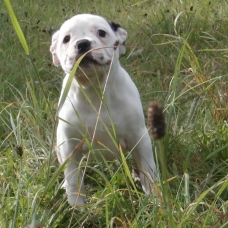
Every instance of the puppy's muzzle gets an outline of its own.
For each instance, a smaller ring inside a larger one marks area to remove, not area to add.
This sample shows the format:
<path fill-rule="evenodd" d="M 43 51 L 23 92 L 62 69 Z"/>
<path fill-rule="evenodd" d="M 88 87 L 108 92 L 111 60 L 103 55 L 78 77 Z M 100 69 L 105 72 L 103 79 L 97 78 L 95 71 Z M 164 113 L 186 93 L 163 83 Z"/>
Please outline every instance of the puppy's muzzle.
<path fill-rule="evenodd" d="M 76 43 L 76 47 L 78 51 L 78 54 L 81 55 L 82 55 L 91 49 L 91 43 L 90 41 L 86 39 L 83 39 L 81 40 Z"/>
<path fill-rule="evenodd" d="M 84 54 L 92 49 L 91 41 L 90 41 L 86 39 L 82 39 L 77 42 L 75 46 L 77 53 L 76 57 L 76 61 Z M 82 60 L 80 64 L 81 68 L 82 67 L 88 68 L 91 63 L 96 65 L 100 65 L 96 59 L 94 59 L 91 52 L 90 52 L 86 54 L 86 55 Z"/>

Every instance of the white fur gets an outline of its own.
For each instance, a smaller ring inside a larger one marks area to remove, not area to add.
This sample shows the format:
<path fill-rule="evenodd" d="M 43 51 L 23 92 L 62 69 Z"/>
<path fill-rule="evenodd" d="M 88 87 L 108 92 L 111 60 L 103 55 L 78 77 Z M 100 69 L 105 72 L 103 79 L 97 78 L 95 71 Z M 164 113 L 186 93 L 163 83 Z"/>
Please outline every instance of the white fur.
<path fill-rule="evenodd" d="M 86 202 L 85 193 L 85 188 L 79 164 L 84 155 L 90 151 L 91 155 L 101 160 L 104 158 L 108 160 L 112 160 L 121 155 L 120 152 L 113 142 L 106 128 L 116 140 L 117 145 L 120 144 L 124 152 L 130 151 L 135 162 L 144 191 L 148 194 L 150 193 L 150 180 L 146 175 L 150 175 L 155 182 L 157 173 L 152 150 L 151 141 L 146 126 L 139 94 L 135 85 L 128 74 L 121 66 L 119 62 L 119 53 L 123 53 L 125 49 L 124 45 L 120 45 L 126 40 L 127 35 L 126 31 L 120 27 L 114 32 L 108 22 L 103 18 L 98 16 L 87 14 L 81 14 L 73 17 L 65 22 L 57 32 L 53 35 L 52 42 L 50 49 L 53 55 L 53 61 L 55 65 L 61 65 L 66 74 L 63 81 L 62 94 L 68 78 L 78 56 L 78 50 L 77 45 L 82 40 L 88 40 L 91 44 L 91 48 L 106 47 L 101 49 L 93 50 L 91 53 L 92 58 L 98 62 L 95 64 L 88 62 L 77 70 L 69 91 L 68 96 L 59 114 L 59 121 L 57 129 L 57 151 L 58 159 L 61 164 L 70 156 L 70 160 L 65 171 L 65 186 L 68 196 L 68 200 L 71 205 L 82 205 Z M 105 37 L 100 37 L 98 33 L 99 29 L 106 31 Z M 64 44 L 62 39 L 70 34 L 70 41 Z M 86 141 L 88 139 L 92 140 L 92 150 Z M 119 45 L 117 49 L 112 47 L 118 39 Z M 101 98 L 104 91 L 104 99 L 101 106 Z M 113 131 L 112 123 L 114 123 L 115 131 Z"/>

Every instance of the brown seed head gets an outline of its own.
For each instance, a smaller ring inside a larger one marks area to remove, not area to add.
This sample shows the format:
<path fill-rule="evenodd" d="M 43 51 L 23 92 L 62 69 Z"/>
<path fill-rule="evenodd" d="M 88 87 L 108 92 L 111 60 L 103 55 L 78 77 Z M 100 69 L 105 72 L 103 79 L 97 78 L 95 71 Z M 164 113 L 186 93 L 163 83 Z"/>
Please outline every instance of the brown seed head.
<path fill-rule="evenodd" d="M 15 145 L 15 150 L 17 154 L 18 154 L 21 158 L 23 154 L 23 150 L 22 146 L 18 145 L 16 147 Z"/>
<path fill-rule="evenodd" d="M 158 103 L 159 102 L 155 101 L 151 103 L 148 109 L 148 123 L 151 130 L 152 135 L 155 140 L 161 139 L 165 135 L 166 127 L 165 118 L 163 112 L 163 107 L 158 105 Z"/>

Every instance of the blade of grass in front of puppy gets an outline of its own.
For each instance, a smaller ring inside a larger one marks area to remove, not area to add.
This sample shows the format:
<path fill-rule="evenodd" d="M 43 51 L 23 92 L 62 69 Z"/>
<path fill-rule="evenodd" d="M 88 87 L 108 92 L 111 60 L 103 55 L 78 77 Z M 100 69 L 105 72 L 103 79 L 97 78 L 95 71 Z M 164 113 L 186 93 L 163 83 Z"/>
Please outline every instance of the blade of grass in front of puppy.
<path fill-rule="evenodd" d="M 97 78 L 97 81 L 99 85 L 100 91 L 102 95 L 101 100 L 102 104 L 105 108 L 108 114 L 111 126 L 113 131 L 114 136 L 115 140 L 117 137 L 114 123 L 110 114 L 107 103 L 106 102 L 105 96 L 104 95 L 106 87 L 109 77 L 110 73 L 110 69 L 111 67 L 110 65 L 108 76 L 106 80 L 104 88 L 103 88 L 101 84 L 98 76 L 96 74 Z M 99 95 L 99 93 L 96 89 L 94 86 L 94 88 L 95 90 L 98 95 Z M 112 65 L 114 55 L 113 54 L 111 63 Z M 116 145 L 116 148 L 118 148 L 118 145 Z"/>
<path fill-rule="evenodd" d="M 58 115 L 61 110 L 62 107 L 65 101 L 67 96 L 70 89 L 71 84 L 75 75 L 75 73 L 80 63 L 85 56 L 86 55 L 90 52 L 94 50 L 93 48 L 92 50 L 90 50 L 82 55 L 76 62 L 69 76 L 63 92 L 62 94 L 61 92 L 61 95 L 58 106 L 57 115 Z"/>
<path fill-rule="evenodd" d="M 116 148 L 118 149 L 118 144 L 116 142 L 116 138 L 115 140 L 116 134 L 113 136 L 111 132 L 103 120 L 100 115 L 99 110 L 96 110 L 96 109 L 92 103 L 86 92 L 85 92 L 83 88 L 81 88 L 81 90 L 83 94 L 87 100 L 91 105 L 98 116 L 100 121 L 101 121 L 102 124 L 106 131 L 110 137 Z"/>
<path fill-rule="evenodd" d="M 23 48 L 27 55 L 29 55 L 29 49 L 25 38 L 20 26 L 16 17 L 13 10 L 9 0 L 4 0 L 6 6 L 9 13 L 10 18 L 14 28 L 21 43 L 23 47 Z"/>
<path fill-rule="evenodd" d="M 81 61 L 87 53 L 86 53 L 82 55 L 76 62 L 69 76 L 63 92 L 62 94 L 61 92 L 61 95 L 58 106 L 57 114 L 59 114 L 64 103 L 68 94 L 69 90 L 71 86 L 71 84 L 75 75 L 75 73 Z"/>
<path fill-rule="evenodd" d="M 122 148 L 120 144 L 119 145 L 119 149 L 123 165 L 125 171 L 133 187 L 138 198 L 139 200 L 140 198 L 134 182 L 130 171 L 126 161 L 126 159 L 122 150 Z"/>

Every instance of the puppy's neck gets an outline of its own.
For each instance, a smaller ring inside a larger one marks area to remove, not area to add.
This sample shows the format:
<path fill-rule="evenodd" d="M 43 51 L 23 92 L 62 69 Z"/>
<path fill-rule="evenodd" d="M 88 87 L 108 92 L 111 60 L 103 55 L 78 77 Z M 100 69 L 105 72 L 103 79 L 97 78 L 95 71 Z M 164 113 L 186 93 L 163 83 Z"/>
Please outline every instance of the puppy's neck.
<path fill-rule="evenodd" d="M 120 65 L 119 64 L 114 67 L 115 66 L 111 66 L 111 69 L 109 70 L 100 71 L 98 72 L 94 70 L 86 73 L 82 70 L 81 69 L 77 70 L 75 77 L 77 83 L 79 87 L 83 87 L 84 89 L 99 88 L 104 88 L 104 87 L 106 83 L 110 83 L 114 80 L 115 80 L 116 71 Z M 109 75 L 112 75 L 112 77 L 109 77 Z"/>
<path fill-rule="evenodd" d="M 105 78 L 105 74 L 100 74 L 88 75 L 77 73 L 75 76 L 76 81 L 79 87 L 83 87 L 85 89 L 91 89 L 91 87 L 95 87 L 96 88 L 102 86 Z"/>

